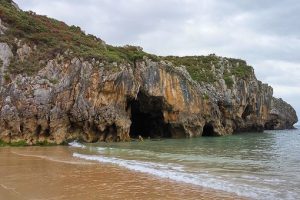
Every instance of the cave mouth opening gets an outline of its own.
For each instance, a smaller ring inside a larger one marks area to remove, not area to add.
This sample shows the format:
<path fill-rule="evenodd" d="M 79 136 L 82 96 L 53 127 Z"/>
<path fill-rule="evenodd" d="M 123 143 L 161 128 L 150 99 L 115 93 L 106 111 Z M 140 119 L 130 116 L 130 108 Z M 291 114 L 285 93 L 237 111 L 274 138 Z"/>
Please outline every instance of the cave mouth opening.
<path fill-rule="evenodd" d="M 249 105 L 247 105 L 242 115 L 242 119 L 246 120 L 249 115 L 250 115 L 252 111 L 252 107 Z"/>
<path fill-rule="evenodd" d="M 203 128 L 203 131 L 202 136 L 204 137 L 208 137 L 217 136 L 216 131 L 215 133 L 214 128 L 212 124 L 211 123 L 207 123 Z"/>
<path fill-rule="evenodd" d="M 163 102 L 162 98 L 158 97 L 148 96 L 140 91 L 136 99 L 129 99 L 127 102 L 127 111 L 130 111 L 131 115 L 131 121 L 132 123 L 130 129 L 130 138 L 139 138 L 139 136 L 145 138 L 171 138 L 172 136 L 169 124 L 164 121 L 163 111 Z"/>

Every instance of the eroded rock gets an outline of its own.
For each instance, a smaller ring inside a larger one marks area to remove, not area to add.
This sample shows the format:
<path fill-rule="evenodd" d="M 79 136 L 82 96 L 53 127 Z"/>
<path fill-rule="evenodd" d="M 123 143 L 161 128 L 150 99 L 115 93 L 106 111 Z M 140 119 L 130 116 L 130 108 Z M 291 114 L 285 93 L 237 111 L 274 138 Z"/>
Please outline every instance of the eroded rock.
<path fill-rule="evenodd" d="M 290 129 L 294 128 L 294 124 L 298 122 L 298 119 L 295 111 L 292 106 L 284 101 L 280 98 L 278 99 L 273 97 L 272 99 L 271 108 L 268 118 L 268 120 L 265 124 L 265 128 L 268 129 L 275 130 L 286 129 Z"/>
<path fill-rule="evenodd" d="M 0 18 L 0 35 L 4 35 L 6 30 L 8 29 L 2 24 L 2 20 Z"/>
<path fill-rule="evenodd" d="M 1 88 L 4 82 L 4 78 L 5 72 L 10 63 L 10 59 L 13 57 L 13 53 L 12 53 L 11 49 L 7 43 L 0 43 L 0 67 L 1 65 L 0 74 L 0 88 Z"/>
<path fill-rule="evenodd" d="M 57 40 L 56 48 L 51 48 L 43 41 L 32 41 L 34 35 L 25 39 L 12 35 L 8 35 L 15 40 L 8 43 L 0 43 L 1 78 L 0 103 L 0 139 L 9 142 L 24 140 L 29 144 L 44 142 L 61 144 L 69 140 L 82 140 L 88 142 L 107 141 L 128 141 L 132 138 L 175 138 L 205 136 L 219 136 L 248 131 L 262 131 L 266 129 L 275 129 L 292 128 L 298 119 L 293 108 L 282 100 L 273 98 L 273 88 L 257 80 L 252 67 L 248 66 L 246 62 L 238 59 L 224 58 L 214 55 L 195 57 L 159 57 L 144 53 L 140 47 L 128 46 L 121 48 L 107 45 L 101 40 L 91 35 L 87 36 L 77 27 L 64 27 L 63 23 L 59 24 L 66 29 L 60 33 L 67 36 L 61 40 Z M 74 47 L 79 41 L 73 41 L 74 38 L 81 38 L 89 52 Z M 6 29 L 0 21 L 0 34 L 4 34 Z M 72 29 L 73 38 L 66 35 Z M 14 6 L 11 11 L 19 12 Z M 30 11 L 28 15 L 37 15 Z M 52 38 L 56 35 L 51 32 Z M 5 22 L 8 27 L 10 22 Z M 9 81 L 4 81 L 5 76 Z"/>
<path fill-rule="evenodd" d="M 140 136 L 144 138 L 154 138 L 167 137 L 172 138 L 206 136 L 220 136 L 242 131 L 262 131 L 270 123 L 269 111 L 274 119 L 281 120 L 285 119 L 291 123 L 295 123 L 295 115 L 288 117 L 275 115 L 287 107 L 277 107 L 282 102 L 272 101 L 272 88 L 256 80 L 253 76 L 250 80 L 236 79 L 233 87 L 229 89 L 225 84 L 209 85 L 201 85 L 192 80 L 184 68 L 176 68 L 165 62 L 156 62 L 146 59 L 138 62 L 134 66 L 123 66 L 121 71 L 113 72 L 102 68 L 94 67 L 89 63 L 75 58 L 70 62 L 63 62 L 59 64 L 56 59 L 50 61 L 35 77 L 17 76 L 13 82 L 7 85 L 1 94 L 1 115 L 0 120 L 1 126 L 0 139 L 7 141 L 25 140 L 30 144 L 46 141 L 52 143 L 62 143 L 71 139 L 80 139 L 87 142 L 106 141 L 128 141 L 132 138 L 136 138 Z M 290 128 L 290 126 L 276 126 L 270 128 Z M 57 79 L 57 83 L 50 83 L 52 79 Z M 271 109 L 275 106 L 277 110 Z"/>

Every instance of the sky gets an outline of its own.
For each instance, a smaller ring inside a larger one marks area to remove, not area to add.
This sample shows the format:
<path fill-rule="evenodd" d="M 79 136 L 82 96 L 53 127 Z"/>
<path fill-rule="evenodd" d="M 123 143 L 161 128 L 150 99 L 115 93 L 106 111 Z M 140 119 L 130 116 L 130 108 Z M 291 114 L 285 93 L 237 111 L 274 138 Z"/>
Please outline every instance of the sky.
<path fill-rule="evenodd" d="M 31 10 L 37 13 L 61 20 L 70 25 L 80 26 L 87 33 L 95 35 L 110 44 L 120 46 L 128 44 L 142 46 L 145 51 L 159 55 L 205 55 L 214 53 L 220 56 L 239 58 L 246 60 L 250 65 L 254 67 L 257 78 L 273 87 L 275 97 L 280 97 L 292 105 L 299 116 L 300 110 L 300 0 L 171 0 L 50 0 L 14 0 L 22 10 Z"/>

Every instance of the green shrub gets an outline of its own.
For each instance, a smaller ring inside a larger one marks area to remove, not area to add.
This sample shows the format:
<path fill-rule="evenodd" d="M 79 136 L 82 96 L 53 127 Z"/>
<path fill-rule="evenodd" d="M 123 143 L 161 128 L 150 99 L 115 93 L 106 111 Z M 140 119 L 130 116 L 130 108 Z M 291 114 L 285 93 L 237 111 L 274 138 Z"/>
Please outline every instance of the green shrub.
<path fill-rule="evenodd" d="M 24 60 L 23 62 L 19 60 L 13 59 L 10 63 L 10 64 L 7 69 L 10 74 L 26 74 L 30 76 L 35 74 L 35 73 L 39 71 L 40 67 L 36 60 L 31 60 L 33 61 L 28 60 Z"/>
<path fill-rule="evenodd" d="M 232 66 L 232 74 L 239 78 L 249 78 L 249 77 L 253 72 L 253 71 L 252 67 L 247 65 L 246 61 L 239 59 L 228 58 L 229 61 Z"/>
<path fill-rule="evenodd" d="M 171 62 L 175 65 L 177 66 L 181 66 L 181 65 L 185 66 L 187 70 L 191 76 L 193 80 L 200 82 L 213 83 L 217 80 L 216 79 L 212 71 L 212 65 L 216 66 L 219 62 L 219 58 L 216 56 L 212 54 L 213 55 L 203 56 L 189 56 L 183 57 L 171 56 L 165 57 L 163 58 Z"/>
<path fill-rule="evenodd" d="M 234 82 L 231 76 L 226 75 L 224 76 L 225 84 L 228 86 L 226 87 L 232 88 L 232 87 L 234 83 Z"/>
<path fill-rule="evenodd" d="M 45 59 L 49 60 L 56 56 L 57 53 L 62 53 L 69 49 L 73 52 L 72 57 L 76 56 L 88 60 L 95 59 L 101 61 L 106 61 L 110 63 L 115 62 L 125 62 L 133 63 L 143 58 L 145 55 L 155 59 L 155 56 L 148 54 L 133 46 L 123 47 L 115 47 L 108 45 L 104 46 L 102 40 L 92 35 L 86 35 L 78 26 L 69 26 L 64 23 L 57 20 L 53 19 L 30 12 L 19 11 L 12 6 L 7 0 L 0 0 L 0 16 L 3 22 L 9 28 L 5 36 L 1 37 L 0 40 L 8 43 L 12 46 L 15 37 L 22 40 L 25 43 L 32 44 L 30 46 L 37 45 L 38 52 L 33 52 L 33 55 L 24 62 L 16 62 L 11 65 L 10 72 L 14 74 L 23 73 L 27 73 L 29 76 L 34 74 L 43 66 L 36 65 L 41 60 Z M 29 66 L 29 62 L 35 65 L 35 66 Z"/>
<path fill-rule="evenodd" d="M 54 85 L 60 82 L 59 81 L 58 79 L 50 79 L 50 81 L 49 79 L 50 83 L 54 84 Z"/>
<path fill-rule="evenodd" d="M 8 145 L 4 142 L 5 141 L 0 140 L 0 147 L 4 147 Z"/>
<path fill-rule="evenodd" d="M 227 64 L 222 62 L 221 58 L 213 54 L 206 56 L 188 56 L 182 57 L 172 56 L 162 57 L 162 58 L 171 62 L 176 66 L 184 65 L 191 76 L 195 81 L 209 83 L 213 83 L 217 80 L 213 73 L 212 68 L 218 68 L 222 65 L 227 67 Z M 230 63 L 227 63 L 231 66 L 231 70 L 230 70 L 224 74 L 224 78 L 225 82 L 228 87 L 232 87 L 233 83 L 234 83 L 230 75 L 235 75 L 235 77 L 240 78 L 248 78 L 252 73 L 252 67 L 247 65 L 245 61 L 239 59 L 227 58 L 225 59 Z"/>
<path fill-rule="evenodd" d="M 25 142 L 27 141 L 21 140 L 17 142 L 15 142 L 9 143 L 9 146 L 16 147 L 22 147 L 27 146 L 29 145 Z"/>
<path fill-rule="evenodd" d="M 56 146 L 56 144 L 54 143 L 49 143 L 49 142 L 45 140 L 46 141 L 41 141 L 35 142 L 37 143 L 33 146 Z"/>
<path fill-rule="evenodd" d="M 4 79 L 6 82 L 10 81 L 10 77 L 9 74 L 5 73 L 4 75 Z"/>
<path fill-rule="evenodd" d="M 209 98 L 208 94 L 204 93 L 206 94 L 203 94 L 203 99 L 208 100 Z"/>
<path fill-rule="evenodd" d="M 174 56 L 160 57 L 144 52 L 141 48 L 133 46 L 117 47 L 103 44 L 102 40 L 92 35 L 86 34 L 82 31 L 80 27 L 74 26 L 69 26 L 63 22 L 30 12 L 19 11 L 12 5 L 10 0 L 0 0 L 0 17 L 5 25 L 9 28 L 4 36 L 1 36 L 0 41 L 8 43 L 13 48 L 13 52 L 16 53 L 16 48 L 14 42 L 15 37 L 32 46 L 36 45 L 38 50 L 33 52 L 31 56 L 27 58 L 24 62 L 17 61 L 13 61 L 8 71 L 13 74 L 25 73 L 28 75 L 35 75 L 43 66 L 39 64 L 41 60 L 49 60 L 54 58 L 58 53 L 61 54 L 68 50 L 73 51 L 72 55 L 65 55 L 65 59 L 70 59 L 75 56 L 87 60 L 96 60 L 111 63 L 115 62 L 120 63 L 129 63 L 133 65 L 138 61 L 142 59 L 146 56 L 155 61 L 163 59 L 170 61 L 176 66 L 184 65 L 191 76 L 194 80 L 200 82 L 213 83 L 217 80 L 212 71 L 212 66 L 219 67 L 220 57 L 213 54 L 206 56 L 190 56 L 180 57 Z M 232 59 L 227 59 L 232 67 L 231 74 L 239 78 L 247 78 L 252 73 L 252 69 L 245 61 L 238 59 Z M 228 77 L 225 77 L 226 84 L 231 85 L 232 83 Z"/>

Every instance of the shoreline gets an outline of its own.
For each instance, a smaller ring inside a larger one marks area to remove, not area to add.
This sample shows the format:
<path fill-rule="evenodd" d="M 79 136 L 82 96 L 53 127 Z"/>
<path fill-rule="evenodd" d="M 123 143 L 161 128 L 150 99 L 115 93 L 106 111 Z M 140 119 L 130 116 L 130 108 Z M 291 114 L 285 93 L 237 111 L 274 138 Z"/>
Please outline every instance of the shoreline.
<path fill-rule="evenodd" d="M 6 199 L 98 199 L 245 199 L 234 194 L 200 187 L 189 184 L 181 183 L 122 168 L 117 166 L 90 161 L 86 161 L 72 157 L 72 148 L 65 146 L 54 146 L 52 147 L 4 147 L 0 148 L 0 157 L 1 161 L 0 168 L 0 195 Z"/>

